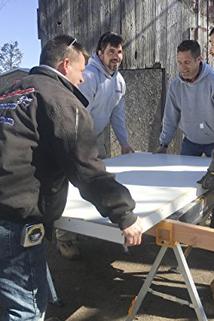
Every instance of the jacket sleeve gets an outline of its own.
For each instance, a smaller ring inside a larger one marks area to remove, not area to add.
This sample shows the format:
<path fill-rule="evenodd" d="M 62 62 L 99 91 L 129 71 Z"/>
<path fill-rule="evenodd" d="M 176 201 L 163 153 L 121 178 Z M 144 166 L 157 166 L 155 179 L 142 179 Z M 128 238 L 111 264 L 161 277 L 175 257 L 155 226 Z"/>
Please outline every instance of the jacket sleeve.
<path fill-rule="evenodd" d="M 167 95 L 166 100 L 163 119 L 162 131 L 159 138 L 160 144 L 168 145 L 172 140 L 178 127 L 178 126 L 180 119 L 180 110 L 177 105 L 175 93 L 173 92 L 172 85 L 170 85 Z"/>
<path fill-rule="evenodd" d="M 120 145 L 124 146 L 128 145 L 128 135 L 126 126 L 125 115 L 125 100 L 123 95 L 118 105 L 114 108 L 112 113 L 111 116 L 110 122 L 116 136 L 120 144 Z"/>
<path fill-rule="evenodd" d="M 102 216 L 107 217 L 114 223 L 118 224 L 121 230 L 131 225 L 135 222 L 137 217 L 132 212 L 135 206 L 135 203 L 130 194 L 127 188 L 117 182 L 112 174 L 106 172 L 103 162 L 97 157 L 98 153 L 96 145 L 96 136 L 93 130 L 93 125 L 91 117 L 78 101 L 79 100 L 75 99 L 76 103 L 70 108 L 56 106 L 48 112 L 48 121 L 50 125 L 49 136 L 49 142 L 53 151 L 60 168 L 64 170 L 65 176 L 67 176 L 71 183 L 78 188 L 82 197 L 94 204 Z"/>
<path fill-rule="evenodd" d="M 87 107 L 88 110 L 90 110 L 92 104 L 97 91 L 97 83 L 95 74 L 89 70 L 85 70 L 83 74 L 84 80 L 84 82 L 79 85 L 79 89 L 81 92 L 87 99 L 89 103 Z"/>

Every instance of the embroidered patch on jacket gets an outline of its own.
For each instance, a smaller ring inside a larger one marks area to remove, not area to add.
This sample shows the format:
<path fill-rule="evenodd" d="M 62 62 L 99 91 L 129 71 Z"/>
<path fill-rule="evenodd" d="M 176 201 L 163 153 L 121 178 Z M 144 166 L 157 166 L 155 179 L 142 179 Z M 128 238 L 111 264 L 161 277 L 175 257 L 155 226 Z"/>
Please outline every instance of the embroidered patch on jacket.
<path fill-rule="evenodd" d="M 14 125 L 14 120 L 12 118 L 3 116 L 0 116 L 0 123 L 1 123 L 12 126 Z"/>
<path fill-rule="evenodd" d="M 4 110 L 15 109 L 17 105 L 17 103 L 3 103 L 1 104 L 0 102 L 0 110 Z"/>
<path fill-rule="evenodd" d="M 22 95 L 17 101 L 17 105 L 19 105 L 24 108 L 26 109 L 30 104 L 33 99 L 32 98 L 25 96 L 27 95 Z"/>
<path fill-rule="evenodd" d="M 4 95 L 0 96 L 0 111 L 2 115 L 0 115 L 0 124 L 14 126 L 14 119 L 11 117 L 7 116 L 10 110 L 14 110 L 16 109 L 18 105 L 23 108 L 26 109 L 30 104 L 33 99 L 32 98 L 27 96 L 27 94 L 34 92 L 35 92 L 35 89 L 33 88 L 27 88 L 29 89 L 21 90 L 17 90 Z M 16 96 L 20 96 L 22 97 L 17 97 L 17 101 L 15 102 L 1 102 L 2 101 Z"/>
<path fill-rule="evenodd" d="M 3 99 L 9 98 L 20 95 L 25 95 L 36 91 L 35 90 L 34 88 L 29 88 L 27 89 L 22 90 L 18 90 L 2 95 L 1 97 L 0 95 L 0 100 L 5 100 Z"/>

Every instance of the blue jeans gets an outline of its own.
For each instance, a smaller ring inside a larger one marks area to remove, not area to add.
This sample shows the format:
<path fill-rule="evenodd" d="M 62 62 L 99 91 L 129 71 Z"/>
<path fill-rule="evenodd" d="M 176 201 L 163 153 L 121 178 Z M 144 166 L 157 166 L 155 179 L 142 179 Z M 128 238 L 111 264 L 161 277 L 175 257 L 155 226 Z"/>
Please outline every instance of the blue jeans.
<path fill-rule="evenodd" d="M 4 220 L 0 220 L 0 306 L 3 312 L 0 318 L 1 321 L 36 321 L 41 320 L 45 313 L 47 305 L 48 293 L 48 286 L 46 274 L 46 260 L 44 243 L 36 246 L 25 248 L 20 245 L 21 233 L 24 225 Z"/>
<path fill-rule="evenodd" d="M 194 143 L 190 141 L 185 137 L 183 140 L 181 150 L 181 155 L 196 156 L 202 156 L 202 154 L 204 154 L 208 157 L 211 157 L 212 150 L 214 149 L 214 143 L 208 144 L 200 144 Z"/>

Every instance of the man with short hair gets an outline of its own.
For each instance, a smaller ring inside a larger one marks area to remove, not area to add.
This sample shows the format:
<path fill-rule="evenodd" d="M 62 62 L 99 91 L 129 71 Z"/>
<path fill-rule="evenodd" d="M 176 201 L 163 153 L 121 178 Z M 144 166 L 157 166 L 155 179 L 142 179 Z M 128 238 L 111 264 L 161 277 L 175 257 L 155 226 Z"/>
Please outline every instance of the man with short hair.
<path fill-rule="evenodd" d="M 6 91 L 0 93 L 0 245 L 0 305 L 3 310 L 1 321 L 16 321 L 43 320 L 46 309 L 48 296 L 48 289 L 46 271 L 46 259 L 44 247 L 44 230 L 48 236 L 55 220 L 61 216 L 67 199 L 68 181 L 79 188 L 82 197 L 94 204 L 103 216 L 108 216 L 111 221 L 119 225 L 128 245 L 136 245 L 141 243 L 142 228 L 140 219 L 132 213 L 135 203 L 127 189 L 116 181 L 112 174 L 106 172 L 103 162 L 97 157 L 96 136 L 93 130 L 93 123 L 86 109 L 87 101 L 77 87 L 83 80 L 83 72 L 85 65 L 85 52 L 81 45 L 72 37 L 68 35 L 61 35 L 47 42 L 42 51 L 40 58 L 40 66 L 32 68 L 28 76 Z"/>
<path fill-rule="evenodd" d="M 181 149 L 181 154 L 185 155 L 200 156 L 204 154 L 210 158 L 214 145 L 214 74 L 213 69 L 207 64 L 202 61 L 200 47 L 197 41 L 191 40 L 185 40 L 177 47 L 177 61 L 179 74 L 171 81 L 167 94 L 165 107 L 164 111 L 162 131 L 159 138 L 160 144 L 159 152 L 166 153 L 168 146 L 172 140 L 178 127 L 180 128 L 184 136 Z"/>
<path fill-rule="evenodd" d="M 200 183 L 204 189 L 206 189 L 210 191 L 214 190 L 214 155 L 212 152 L 212 160 L 207 171 L 207 172 L 198 183 Z M 209 51 L 210 55 L 214 57 L 214 28 L 212 28 L 209 34 L 210 38 L 210 49 Z M 212 297 L 214 301 L 214 279 L 213 279 L 210 285 L 211 293 L 212 291 Z M 214 215 L 212 215 L 210 225 L 210 227 L 214 228 Z"/>
<path fill-rule="evenodd" d="M 125 103 L 124 99 L 126 87 L 124 79 L 118 70 L 123 58 L 123 38 L 118 34 L 111 32 L 107 32 L 102 35 L 99 40 L 97 46 L 96 51 L 89 60 L 84 72 L 84 83 L 80 84 L 79 88 L 89 102 L 87 109 L 93 118 L 95 130 L 98 137 L 98 143 L 101 135 L 102 136 L 103 132 L 107 125 L 111 124 L 112 127 L 121 147 L 121 153 L 124 154 L 132 152 L 134 151 L 128 142 L 128 136 L 125 119 Z M 98 145 L 101 158 L 106 158 L 106 152 L 105 147 L 100 143 Z"/>
<path fill-rule="evenodd" d="M 172 80 L 167 94 L 163 120 L 163 128 L 159 139 L 160 141 L 159 153 L 166 153 L 168 146 L 173 138 L 178 127 L 180 128 L 184 136 L 181 149 L 181 155 L 198 156 L 205 155 L 210 157 L 214 148 L 214 73 L 212 68 L 207 64 L 202 62 L 200 46 L 197 41 L 191 40 L 185 40 L 177 47 L 177 60 L 179 73 L 176 78 Z M 214 156 L 206 174 L 199 182 L 203 188 L 210 190 L 214 190 Z M 214 56 L 214 28 L 210 33 L 211 48 L 210 53 Z M 210 227 L 214 228 L 214 212 L 212 212 Z M 213 281 L 210 286 L 213 292 Z"/>
<path fill-rule="evenodd" d="M 107 157 L 107 151 L 105 139 L 105 129 L 110 123 L 112 127 L 121 147 L 121 153 L 124 154 L 134 152 L 128 141 L 128 136 L 125 119 L 125 104 L 124 97 L 126 88 L 124 79 L 118 70 L 123 58 L 123 38 L 118 34 L 111 32 L 105 32 L 100 38 L 97 45 L 96 51 L 89 60 L 84 72 L 84 82 L 79 85 L 80 90 L 89 102 L 87 109 L 92 117 L 94 122 L 94 126 L 97 137 L 99 156 L 102 159 Z M 78 246 L 78 238 L 74 233 L 63 231 L 59 229 L 56 231 L 57 247 L 62 256 L 71 259 L 76 259 L 80 254 Z"/>

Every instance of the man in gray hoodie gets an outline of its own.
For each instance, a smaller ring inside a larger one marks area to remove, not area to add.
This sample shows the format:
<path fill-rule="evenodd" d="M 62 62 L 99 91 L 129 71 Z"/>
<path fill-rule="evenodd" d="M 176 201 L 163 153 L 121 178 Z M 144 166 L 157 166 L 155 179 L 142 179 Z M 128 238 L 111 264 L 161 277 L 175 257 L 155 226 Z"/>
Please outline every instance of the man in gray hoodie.
<path fill-rule="evenodd" d="M 160 147 L 158 151 L 164 153 L 166 152 L 168 146 L 172 140 L 178 127 L 180 128 L 184 136 L 181 149 L 181 154 L 185 155 L 200 156 L 204 154 L 210 158 L 211 153 L 214 148 L 214 70 L 207 64 L 202 62 L 200 46 L 197 41 L 191 40 L 185 40 L 177 47 L 177 52 L 178 76 L 171 81 L 167 95 L 163 120 L 163 127 L 160 136 Z"/>
<path fill-rule="evenodd" d="M 172 80 L 167 95 L 163 121 L 163 128 L 159 139 L 160 141 L 159 153 L 166 153 L 168 146 L 175 134 L 176 129 L 179 127 L 182 131 L 184 135 L 181 150 L 182 155 L 200 156 L 204 154 L 210 158 L 214 145 L 214 70 L 207 64 L 202 62 L 201 57 L 201 50 L 199 45 L 196 41 L 190 40 L 185 40 L 177 47 L 177 60 L 179 73 L 176 78 Z M 198 181 L 204 189 L 214 191 L 214 154 L 212 154 L 212 160 L 206 174 Z M 210 41 L 211 43 L 210 54 L 214 56 L 214 27 L 210 33 Z M 210 227 L 214 228 L 214 213 L 212 212 Z M 214 293 L 214 279 L 210 285 L 212 293 Z"/>
<path fill-rule="evenodd" d="M 212 159 L 210 164 L 207 170 L 207 173 L 197 182 L 201 184 L 202 188 L 206 189 L 209 191 L 213 191 L 214 189 L 214 151 L 212 154 Z M 214 28 L 212 28 L 209 34 L 210 38 L 210 48 L 209 53 L 213 58 L 214 56 Z M 214 279 L 213 279 L 210 284 L 210 287 L 212 295 L 213 301 L 214 299 Z M 210 227 L 214 228 L 214 215 L 212 215 L 210 225 Z"/>
<path fill-rule="evenodd" d="M 99 39 L 96 51 L 89 60 L 84 72 L 84 82 L 79 87 L 80 91 L 82 92 L 89 102 L 87 109 L 93 118 L 95 130 L 97 135 L 99 149 L 101 158 L 106 158 L 106 152 L 102 137 L 104 130 L 110 123 L 112 127 L 121 147 L 121 153 L 124 154 L 134 151 L 128 142 L 128 135 L 125 122 L 125 108 L 124 97 L 126 88 L 124 79 L 118 70 L 123 58 L 123 40 L 121 36 L 112 32 L 106 32 Z"/>
<path fill-rule="evenodd" d="M 94 122 L 94 126 L 97 137 L 97 144 L 100 158 L 106 158 L 107 154 L 104 131 L 107 125 L 111 124 L 112 127 L 121 147 L 121 153 L 124 154 L 134 152 L 128 141 L 128 135 L 125 120 L 125 106 L 124 97 L 126 88 L 124 79 L 118 70 L 123 58 L 123 40 L 121 36 L 112 32 L 106 32 L 99 39 L 96 51 L 89 60 L 87 65 L 83 74 L 84 82 L 79 85 L 80 90 L 89 102 L 87 109 L 92 117 Z M 71 259 L 79 257 L 78 240 L 76 234 L 64 231 L 58 229 L 56 232 L 57 243 L 57 247 L 62 256 Z"/>

